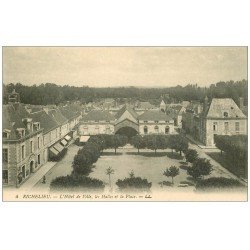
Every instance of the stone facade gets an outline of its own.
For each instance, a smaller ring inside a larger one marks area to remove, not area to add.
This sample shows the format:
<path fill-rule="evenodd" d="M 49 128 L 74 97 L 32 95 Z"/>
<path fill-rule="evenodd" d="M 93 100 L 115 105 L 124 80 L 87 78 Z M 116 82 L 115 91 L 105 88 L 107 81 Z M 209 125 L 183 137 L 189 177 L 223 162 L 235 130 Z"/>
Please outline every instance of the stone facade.
<path fill-rule="evenodd" d="M 85 135 L 104 134 L 110 134 L 119 133 L 120 129 L 126 128 L 126 127 L 134 130 L 135 134 L 139 134 L 143 135 L 148 134 L 170 134 L 174 133 L 174 121 L 168 116 L 163 112 L 158 110 L 148 110 L 142 113 L 142 114 L 128 105 L 124 105 L 114 116 L 106 111 L 99 111 L 101 110 L 92 111 L 84 116 L 80 122 L 78 129 L 79 136 Z"/>
<path fill-rule="evenodd" d="M 3 170 L 3 186 L 13 186 L 18 187 L 49 160 L 49 148 L 53 146 L 56 143 L 60 143 L 63 138 L 70 133 L 73 135 L 74 128 L 77 126 L 81 117 L 81 113 L 70 107 L 52 108 L 36 106 L 36 107 L 27 106 L 23 104 L 19 103 L 19 94 L 14 91 L 9 96 L 9 104 L 3 106 Z"/>
<path fill-rule="evenodd" d="M 206 97 L 202 110 L 199 113 L 200 108 L 196 110 L 187 108 L 186 112 L 183 115 L 183 128 L 187 133 L 192 135 L 194 139 L 198 140 L 207 146 L 215 146 L 214 139 L 215 135 L 228 135 L 247 134 L 247 118 L 231 98 L 213 98 L 209 105 Z"/>

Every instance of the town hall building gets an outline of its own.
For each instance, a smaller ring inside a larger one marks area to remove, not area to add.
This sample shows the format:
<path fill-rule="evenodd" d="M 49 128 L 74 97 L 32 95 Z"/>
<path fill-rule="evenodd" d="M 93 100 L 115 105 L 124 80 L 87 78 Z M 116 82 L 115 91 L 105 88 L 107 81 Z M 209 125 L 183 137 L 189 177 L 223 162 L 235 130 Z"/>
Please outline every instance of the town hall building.
<path fill-rule="evenodd" d="M 122 134 L 128 136 L 129 138 L 137 134 L 143 135 L 152 134 L 170 134 L 174 133 L 174 122 L 172 118 L 164 113 L 160 109 L 154 110 L 148 110 L 142 113 L 137 113 L 130 105 L 126 104 L 116 113 L 112 114 L 107 111 L 97 110 L 93 110 L 83 116 L 79 123 L 78 130 L 79 136 L 91 135 L 98 134 Z"/>

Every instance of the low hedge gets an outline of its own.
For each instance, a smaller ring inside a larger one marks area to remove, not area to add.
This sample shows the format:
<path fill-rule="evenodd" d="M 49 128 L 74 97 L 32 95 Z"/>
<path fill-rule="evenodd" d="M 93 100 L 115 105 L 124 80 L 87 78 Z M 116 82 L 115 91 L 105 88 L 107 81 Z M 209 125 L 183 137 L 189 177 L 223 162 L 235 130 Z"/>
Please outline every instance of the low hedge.
<path fill-rule="evenodd" d="M 50 188 L 53 191 L 66 191 L 64 190 L 73 191 L 78 191 L 83 189 L 88 191 L 92 191 L 97 190 L 99 191 L 104 189 L 105 187 L 104 183 L 101 180 L 81 175 L 68 175 L 66 176 L 62 176 L 58 177 L 51 181 Z"/>
<path fill-rule="evenodd" d="M 147 179 L 143 179 L 140 177 L 129 177 L 131 178 L 126 178 L 122 180 L 118 179 L 116 183 L 116 184 L 119 188 L 119 190 L 124 191 L 149 191 L 152 185 L 152 183 L 148 182 L 148 180 Z"/>
<path fill-rule="evenodd" d="M 212 177 L 207 179 L 201 180 L 199 180 L 196 185 L 196 189 L 199 190 L 220 189 L 225 189 L 236 188 L 240 188 L 244 186 L 237 180 L 223 177 Z"/>

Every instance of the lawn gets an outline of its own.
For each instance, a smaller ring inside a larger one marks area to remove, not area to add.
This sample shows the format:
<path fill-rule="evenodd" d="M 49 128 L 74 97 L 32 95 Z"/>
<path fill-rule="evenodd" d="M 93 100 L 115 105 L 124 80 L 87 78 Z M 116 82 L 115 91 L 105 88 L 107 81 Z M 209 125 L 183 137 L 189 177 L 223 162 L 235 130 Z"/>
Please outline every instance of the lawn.
<path fill-rule="evenodd" d="M 212 152 L 208 153 L 205 153 L 208 155 L 213 159 L 219 163 L 225 168 L 231 172 L 232 173 L 239 177 L 246 179 L 248 178 L 247 173 L 247 171 L 245 171 L 241 168 L 237 168 L 234 166 L 230 164 L 231 163 L 227 161 L 229 160 L 227 159 L 225 154 L 222 154 L 222 155 L 218 152 Z"/>
<path fill-rule="evenodd" d="M 179 167 L 183 164 L 183 157 L 180 157 L 179 154 L 160 150 L 155 155 L 153 151 L 149 150 L 143 150 L 138 155 L 136 149 L 132 148 L 118 149 L 117 155 L 114 155 L 113 150 L 106 150 L 98 160 L 93 171 L 90 175 L 90 177 L 98 178 L 108 184 L 108 177 L 105 173 L 106 169 L 109 167 L 113 168 L 115 172 L 111 177 L 112 183 L 116 190 L 115 182 L 119 179 L 123 179 L 129 176 L 129 172 L 133 170 L 135 175 L 140 177 L 145 178 L 150 182 L 152 182 L 152 189 L 157 189 L 161 188 L 158 182 L 167 181 L 171 181 L 171 178 L 168 178 L 163 175 L 164 170 L 172 165 Z M 174 178 L 175 187 L 183 181 L 186 181 L 188 176 L 185 169 L 180 169 L 180 174 Z"/>

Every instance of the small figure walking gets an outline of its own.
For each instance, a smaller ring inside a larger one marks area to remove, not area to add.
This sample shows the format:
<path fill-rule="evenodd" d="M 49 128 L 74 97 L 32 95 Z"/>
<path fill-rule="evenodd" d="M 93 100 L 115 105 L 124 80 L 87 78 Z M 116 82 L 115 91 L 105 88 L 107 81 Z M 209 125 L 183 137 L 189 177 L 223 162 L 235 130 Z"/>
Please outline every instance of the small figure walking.
<path fill-rule="evenodd" d="M 43 183 L 45 184 L 46 182 L 46 178 L 44 174 L 42 182 Z"/>

